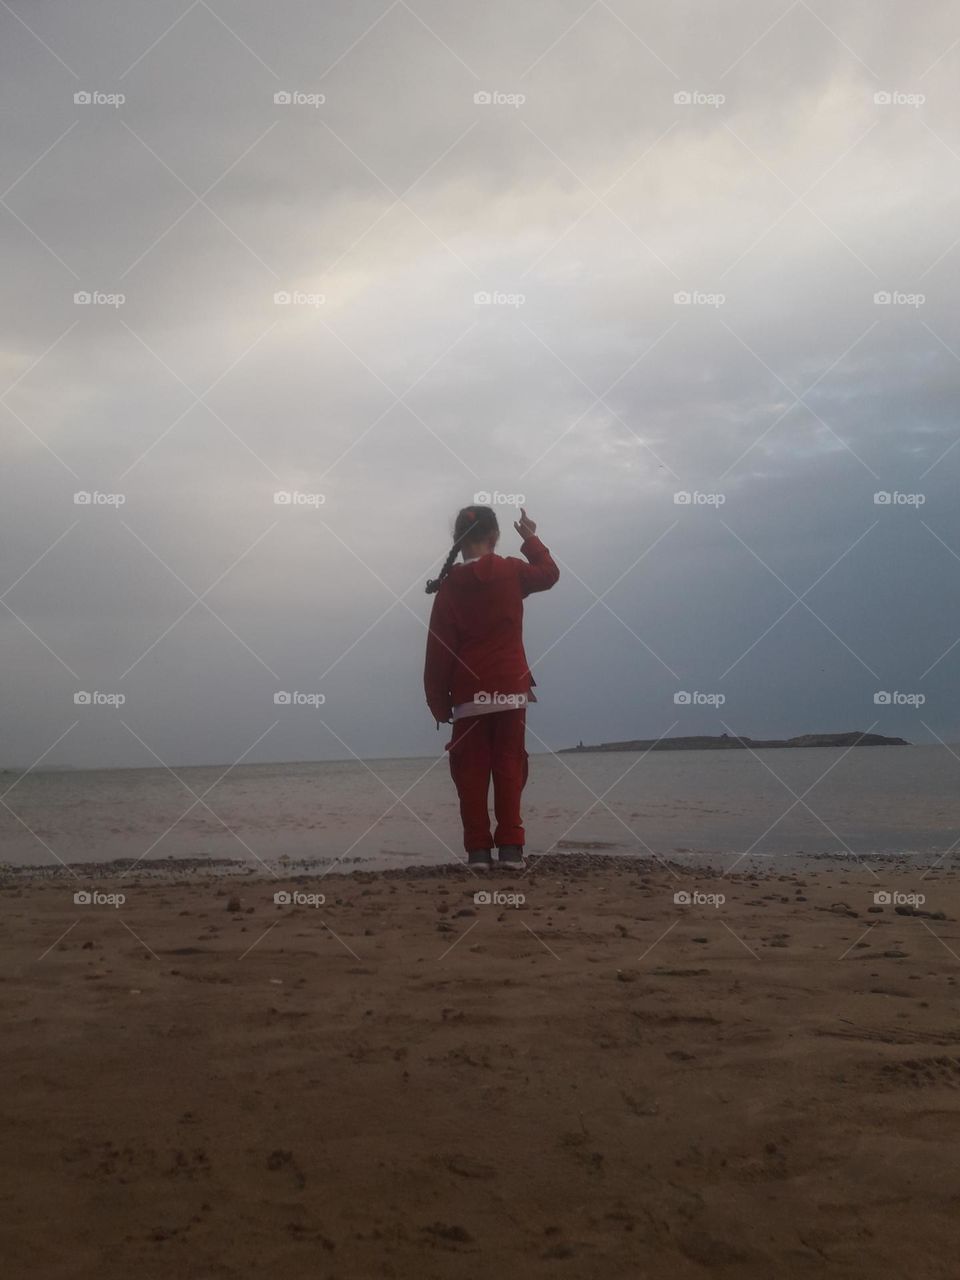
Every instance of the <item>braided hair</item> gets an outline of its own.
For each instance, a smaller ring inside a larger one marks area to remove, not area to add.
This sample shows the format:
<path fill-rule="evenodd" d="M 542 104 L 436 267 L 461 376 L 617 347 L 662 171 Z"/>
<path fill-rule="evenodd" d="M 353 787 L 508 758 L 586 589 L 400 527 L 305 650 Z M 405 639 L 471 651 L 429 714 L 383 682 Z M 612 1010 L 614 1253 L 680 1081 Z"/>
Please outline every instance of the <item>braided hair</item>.
<path fill-rule="evenodd" d="M 437 578 L 428 580 L 426 584 L 426 593 L 431 594 L 436 593 L 452 568 L 466 541 L 479 541 L 499 533 L 499 524 L 495 513 L 490 507 L 473 505 L 459 510 L 455 521 L 452 546 Z"/>

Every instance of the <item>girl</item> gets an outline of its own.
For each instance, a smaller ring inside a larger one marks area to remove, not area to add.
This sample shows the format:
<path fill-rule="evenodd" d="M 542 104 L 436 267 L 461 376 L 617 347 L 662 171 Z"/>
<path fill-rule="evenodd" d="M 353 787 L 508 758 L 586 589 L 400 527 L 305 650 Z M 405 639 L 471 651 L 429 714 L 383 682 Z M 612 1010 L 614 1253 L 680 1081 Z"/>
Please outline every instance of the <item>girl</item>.
<path fill-rule="evenodd" d="M 453 544 L 438 577 L 427 582 L 426 593 L 436 593 L 429 626 L 424 677 L 427 704 L 438 724 L 453 721 L 452 738 L 448 746 L 451 775 L 458 791 L 468 865 L 477 870 L 491 869 L 491 848 L 496 844 L 500 863 L 522 867 L 524 836 L 519 802 L 528 771 L 525 743 L 525 713 L 534 683 L 522 644 L 523 597 L 550 588 L 558 581 L 559 571 L 523 508 L 514 526 L 523 540 L 520 548 L 527 561 L 495 554 L 500 530 L 495 512 L 485 505 L 462 508 L 456 518 Z M 491 833 L 487 796 L 492 775 L 497 831 Z M 462 553 L 463 564 L 454 564 Z"/>

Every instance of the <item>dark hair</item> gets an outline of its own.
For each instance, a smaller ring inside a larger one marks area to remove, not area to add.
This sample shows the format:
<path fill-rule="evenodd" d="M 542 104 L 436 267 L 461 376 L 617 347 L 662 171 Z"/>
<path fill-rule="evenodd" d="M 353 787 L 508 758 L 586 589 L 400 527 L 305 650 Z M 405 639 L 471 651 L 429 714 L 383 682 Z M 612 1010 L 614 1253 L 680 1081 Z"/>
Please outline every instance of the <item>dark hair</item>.
<path fill-rule="evenodd" d="M 499 524 L 495 513 L 490 507 L 473 505 L 460 510 L 457 515 L 454 526 L 452 547 L 437 577 L 426 582 L 426 593 L 431 594 L 437 592 L 453 565 L 466 540 L 481 540 L 499 533 Z"/>

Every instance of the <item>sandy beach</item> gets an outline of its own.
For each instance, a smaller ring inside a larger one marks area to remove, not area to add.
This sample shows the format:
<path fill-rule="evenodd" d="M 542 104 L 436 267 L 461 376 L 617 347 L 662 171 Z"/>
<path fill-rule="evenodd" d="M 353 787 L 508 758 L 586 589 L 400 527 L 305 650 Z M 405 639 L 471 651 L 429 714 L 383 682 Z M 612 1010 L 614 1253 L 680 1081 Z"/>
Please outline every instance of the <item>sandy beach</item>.
<path fill-rule="evenodd" d="M 282 881 L 185 876 L 180 880 L 6 880 L 2 890 L 3 1135 L 2 1250 L 14 1277 L 283 1277 L 340 1280 L 374 1277 L 800 1277 L 955 1277 L 960 1240 L 958 1211 L 960 891 L 954 871 L 872 873 L 853 862 L 722 876 L 660 865 L 569 856 L 480 880 L 459 868 Z M 93 889 L 126 902 L 74 903 L 74 892 Z M 876 893 L 924 895 L 926 901 L 874 901 Z M 276 891 L 326 898 L 275 903 Z"/>

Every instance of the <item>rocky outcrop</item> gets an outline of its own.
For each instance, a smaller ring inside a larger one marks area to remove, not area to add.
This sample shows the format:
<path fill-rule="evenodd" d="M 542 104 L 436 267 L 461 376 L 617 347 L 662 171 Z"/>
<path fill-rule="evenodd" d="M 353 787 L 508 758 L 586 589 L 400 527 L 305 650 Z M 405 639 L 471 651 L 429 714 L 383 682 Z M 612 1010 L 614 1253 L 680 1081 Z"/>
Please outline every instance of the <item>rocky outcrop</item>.
<path fill-rule="evenodd" d="M 612 751 L 639 752 L 643 751 L 752 749 L 871 746 L 903 746 L 911 744 L 904 739 L 857 731 L 843 733 L 802 735 L 788 739 L 754 739 L 744 736 L 696 736 L 665 738 L 657 740 L 635 740 L 587 745 L 580 744 L 576 747 L 563 749 L 561 753 Z"/>

